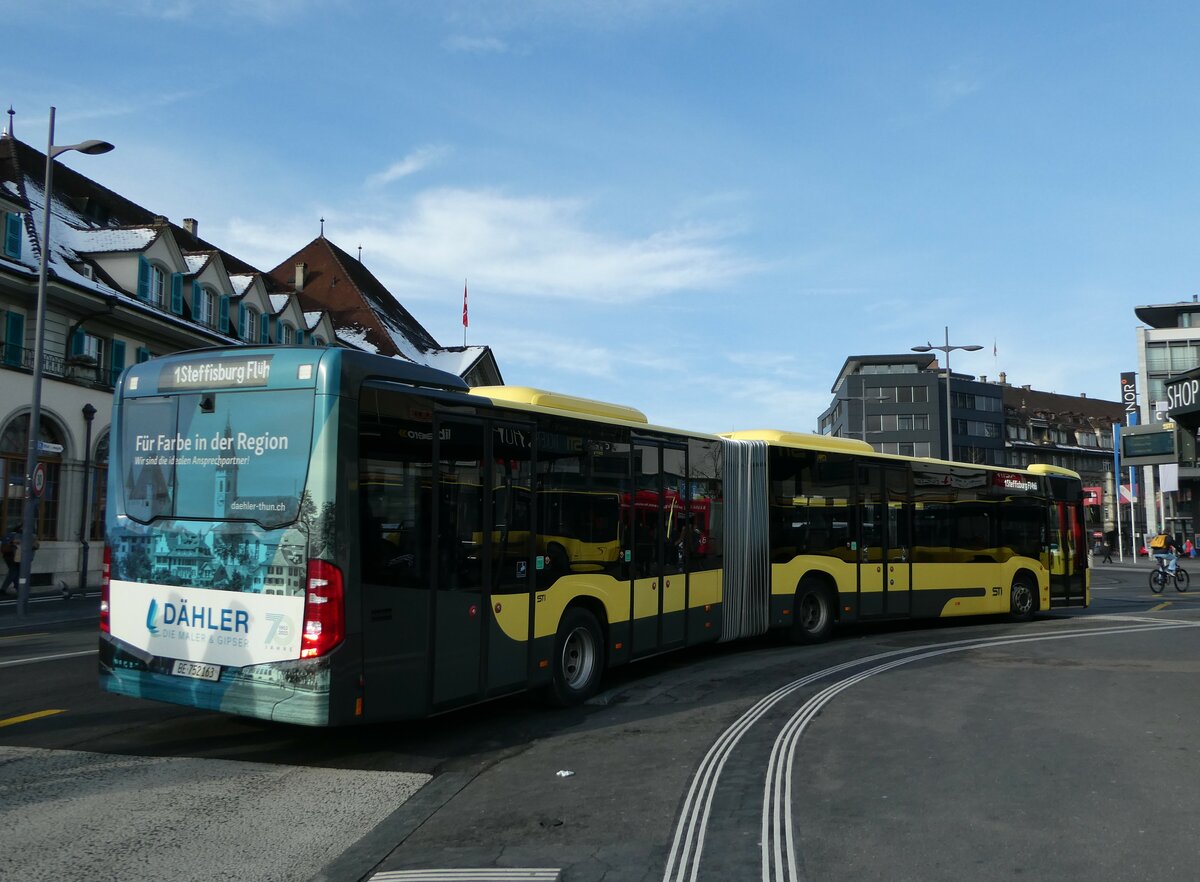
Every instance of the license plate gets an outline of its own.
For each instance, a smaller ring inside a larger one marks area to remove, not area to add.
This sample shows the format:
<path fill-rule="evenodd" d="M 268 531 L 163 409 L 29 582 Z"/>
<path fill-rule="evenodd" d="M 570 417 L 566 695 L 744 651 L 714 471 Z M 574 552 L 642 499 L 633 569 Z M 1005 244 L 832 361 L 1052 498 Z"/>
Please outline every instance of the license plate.
<path fill-rule="evenodd" d="M 172 673 L 176 675 L 213 681 L 218 681 L 220 674 L 220 666 L 216 665 L 184 660 L 176 660 L 173 666 Z"/>

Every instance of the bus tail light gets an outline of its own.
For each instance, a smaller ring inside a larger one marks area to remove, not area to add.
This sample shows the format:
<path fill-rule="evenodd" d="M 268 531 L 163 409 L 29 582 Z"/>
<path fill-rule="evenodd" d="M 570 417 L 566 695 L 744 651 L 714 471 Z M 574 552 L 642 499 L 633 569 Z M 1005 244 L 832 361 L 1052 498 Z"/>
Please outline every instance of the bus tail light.
<path fill-rule="evenodd" d="M 110 633 L 110 585 L 111 563 L 111 548 L 105 544 L 103 555 L 103 561 L 101 575 L 101 593 L 99 619 L 100 632 Z"/>
<path fill-rule="evenodd" d="M 307 566 L 307 582 L 300 658 L 305 659 L 324 655 L 341 643 L 344 637 L 345 623 L 343 580 L 341 570 L 331 563 L 322 560 L 310 559 Z"/>

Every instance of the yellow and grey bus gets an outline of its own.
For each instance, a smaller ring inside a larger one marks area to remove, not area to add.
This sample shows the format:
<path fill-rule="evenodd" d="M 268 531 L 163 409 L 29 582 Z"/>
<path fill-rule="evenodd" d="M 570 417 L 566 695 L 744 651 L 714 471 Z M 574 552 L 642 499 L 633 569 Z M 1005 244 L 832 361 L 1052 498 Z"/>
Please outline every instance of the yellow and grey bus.
<path fill-rule="evenodd" d="M 1056 468 L 1003 469 L 877 454 L 861 442 L 773 431 L 710 435 L 654 426 L 636 409 L 521 387 L 469 388 L 455 375 L 366 353 L 306 347 L 239 347 L 182 353 L 133 366 L 120 379 L 114 405 L 100 646 L 101 685 L 111 692 L 286 722 L 329 725 L 420 717 L 519 691 L 536 690 L 554 705 L 577 704 L 596 692 L 605 669 L 681 647 L 781 631 L 798 643 L 824 640 L 836 625 L 873 620 L 1001 613 L 1023 620 L 1054 605 L 1089 603 L 1080 477 Z"/>

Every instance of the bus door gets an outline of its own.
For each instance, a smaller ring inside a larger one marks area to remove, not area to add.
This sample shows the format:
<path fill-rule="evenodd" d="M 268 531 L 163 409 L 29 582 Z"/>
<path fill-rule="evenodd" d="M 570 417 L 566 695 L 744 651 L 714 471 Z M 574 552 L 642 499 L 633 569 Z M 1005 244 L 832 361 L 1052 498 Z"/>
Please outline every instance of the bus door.
<path fill-rule="evenodd" d="M 489 695 L 510 691 L 527 685 L 532 664 L 533 594 L 535 588 L 533 487 L 535 430 L 531 423 L 489 420 L 491 445 L 489 460 L 492 466 L 489 522 L 491 527 L 487 542 L 489 596 L 492 613 L 487 619 L 491 624 L 486 643 L 485 691 Z"/>
<path fill-rule="evenodd" d="M 685 505 L 676 489 L 668 491 L 667 480 L 679 477 L 678 487 L 686 474 L 686 449 L 644 439 L 633 444 L 635 493 L 632 515 L 632 536 L 633 558 L 631 571 L 633 617 L 631 633 L 631 656 L 639 657 L 683 644 L 685 637 L 686 574 L 679 569 L 670 531 L 679 529 Z"/>
<path fill-rule="evenodd" d="M 1051 607 L 1086 605 L 1088 601 L 1087 590 L 1087 563 L 1084 526 L 1084 514 L 1082 502 L 1058 501 L 1054 504 L 1051 543 Z"/>
<path fill-rule="evenodd" d="M 488 439 L 484 420 L 436 413 L 434 424 L 434 498 L 435 585 L 432 645 L 432 702 L 434 706 L 475 697 L 482 692 L 481 664 L 487 599 L 484 567 L 488 535 L 485 490 L 489 477 L 487 454 Z"/>
<path fill-rule="evenodd" d="M 911 569 L 911 498 L 908 466 L 869 462 L 861 462 L 857 469 L 857 544 L 859 609 L 861 617 L 909 615 L 910 611 Z"/>

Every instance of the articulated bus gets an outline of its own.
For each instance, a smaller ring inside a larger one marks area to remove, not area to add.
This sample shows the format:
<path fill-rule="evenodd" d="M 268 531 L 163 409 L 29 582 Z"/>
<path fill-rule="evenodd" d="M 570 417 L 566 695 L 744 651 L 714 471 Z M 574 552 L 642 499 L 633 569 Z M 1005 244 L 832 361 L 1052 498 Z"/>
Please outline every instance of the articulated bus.
<path fill-rule="evenodd" d="M 114 693 L 299 724 L 330 725 L 421 717 L 523 690 L 535 690 L 554 706 L 579 703 L 595 692 L 606 669 L 680 647 L 778 632 L 799 643 L 822 641 L 836 625 L 875 620 L 990 614 L 1026 619 L 1054 605 L 1089 603 L 1089 584 L 1079 475 L 1048 466 L 1006 469 L 877 454 L 860 441 L 769 431 L 708 435 L 654 426 L 635 409 L 520 387 L 468 388 L 456 375 L 352 350 L 285 347 L 205 349 L 152 360 L 127 369 L 118 384 L 113 421 L 100 645 L 100 683 Z"/>

